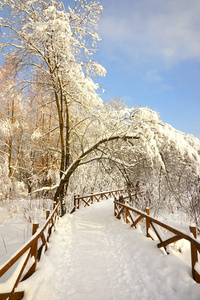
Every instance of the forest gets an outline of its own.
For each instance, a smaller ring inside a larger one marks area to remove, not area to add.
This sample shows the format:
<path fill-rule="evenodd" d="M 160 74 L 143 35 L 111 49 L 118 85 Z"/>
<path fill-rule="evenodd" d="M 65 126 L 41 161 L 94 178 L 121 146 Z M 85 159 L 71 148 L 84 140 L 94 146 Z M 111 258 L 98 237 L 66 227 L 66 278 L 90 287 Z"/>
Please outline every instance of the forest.
<path fill-rule="evenodd" d="M 156 215 L 162 210 L 172 213 L 177 209 L 183 211 L 191 221 L 200 227 L 200 140 L 192 135 L 181 132 L 161 120 L 158 113 L 147 107 L 128 107 L 121 97 L 116 97 L 107 102 L 103 101 L 100 96 L 102 92 L 97 82 L 99 76 L 106 76 L 106 70 L 94 57 L 101 39 L 98 33 L 98 23 L 104 10 L 100 2 L 84 0 L 74 0 L 71 7 L 67 7 L 59 0 L 0 0 L 1 13 L 0 24 L 1 53 L 5 59 L 0 69 L 0 191 L 2 199 L 8 197 L 15 199 L 31 196 L 31 198 L 42 197 L 54 199 L 59 197 L 61 204 L 61 215 L 66 213 L 66 195 L 71 194 L 82 194 L 112 189 L 137 187 L 144 192 L 145 196 L 132 205 L 142 209 L 146 206 L 154 209 Z"/>

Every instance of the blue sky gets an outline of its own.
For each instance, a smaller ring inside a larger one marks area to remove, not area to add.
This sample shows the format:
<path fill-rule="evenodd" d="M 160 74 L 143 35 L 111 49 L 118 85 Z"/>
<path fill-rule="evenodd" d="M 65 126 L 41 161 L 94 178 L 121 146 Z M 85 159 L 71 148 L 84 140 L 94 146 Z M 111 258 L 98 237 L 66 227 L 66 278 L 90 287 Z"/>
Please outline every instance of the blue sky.
<path fill-rule="evenodd" d="M 101 20 L 99 24 L 99 32 L 102 40 L 99 44 L 99 50 L 95 58 L 107 69 L 107 76 L 104 78 L 97 78 L 96 80 L 105 91 L 102 97 L 105 101 L 115 97 L 122 97 L 127 105 L 131 107 L 135 105 L 140 106 L 147 106 L 160 113 L 160 116 L 163 121 L 170 124 L 177 129 L 186 133 L 190 133 L 200 138 L 200 30 L 200 0 L 105 0 L 99 0 L 104 8 Z M 72 0 L 63 0 L 65 5 L 71 5 Z"/>
<path fill-rule="evenodd" d="M 130 107 L 136 105 L 150 107 L 160 113 L 161 119 L 165 122 L 170 124 L 177 129 L 186 133 L 190 133 L 200 138 L 200 40 L 199 36 L 200 32 L 200 0 L 194 0 L 99 0 L 105 8 L 99 26 L 99 30 L 102 40 L 99 45 L 99 49 L 97 57 L 98 61 L 107 69 L 107 77 L 97 80 L 105 90 L 104 99 L 109 100 L 110 98 L 119 96 L 123 98 L 126 104 Z"/>

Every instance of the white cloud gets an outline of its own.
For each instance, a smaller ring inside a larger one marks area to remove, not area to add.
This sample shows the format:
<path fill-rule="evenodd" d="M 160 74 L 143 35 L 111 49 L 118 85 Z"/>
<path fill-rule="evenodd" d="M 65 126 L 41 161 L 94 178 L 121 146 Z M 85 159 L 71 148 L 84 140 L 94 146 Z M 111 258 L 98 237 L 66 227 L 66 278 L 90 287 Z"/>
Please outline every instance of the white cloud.
<path fill-rule="evenodd" d="M 104 41 L 104 47 L 108 47 L 111 52 L 120 52 L 130 56 L 134 59 L 139 61 L 152 59 L 152 57 L 168 63 L 178 62 L 187 59 L 196 59 L 200 60 L 200 40 L 199 36 L 200 28 L 200 0 L 122 0 L 101 0 L 105 7 L 103 17 L 100 23 L 100 33 Z"/>
<path fill-rule="evenodd" d="M 154 68 L 152 69 L 147 70 L 145 75 L 144 80 L 145 81 L 152 84 L 153 83 L 157 84 L 157 90 L 158 92 L 163 91 L 172 91 L 173 89 L 173 87 L 165 81 L 165 78 L 160 75 L 158 70 Z"/>
<path fill-rule="evenodd" d="M 147 71 L 145 76 L 145 80 L 149 81 L 150 82 L 161 82 L 163 79 L 159 74 L 157 69 L 151 69 Z"/>

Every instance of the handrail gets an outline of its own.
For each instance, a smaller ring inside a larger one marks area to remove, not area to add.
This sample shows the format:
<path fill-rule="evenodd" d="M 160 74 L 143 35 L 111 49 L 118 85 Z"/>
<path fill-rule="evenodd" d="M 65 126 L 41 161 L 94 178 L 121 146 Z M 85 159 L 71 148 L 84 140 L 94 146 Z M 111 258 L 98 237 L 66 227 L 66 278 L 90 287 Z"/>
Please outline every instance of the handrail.
<path fill-rule="evenodd" d="M 142 219 L 146 218 L 146 236 L 153 239 L 149 231 L 151 226 L 160 241 L 157 245 L 158 248 L 164 247 L 165 251 L 169 254 L 166 248 L 166 246 L 179 240 L 184 239 L 189 241 L 191 245 L 191 253 L 192 271 L 193 279 L 198 283 L 200 283 L 200 275 L 195 268 L 195 264 L 198 263 L 198 251 L 200 254 L 200 243 L 196 239 L 196 227 L 190 227 L 191 234 L 193 232 L 194 237 L 191 236 L 182 231 L 175 228 L 167 224 L 162 222 L 155 218 L 149 215 L 149 208 L 146 209 L 146 213 L 136 209 L 131 206 L 120 201 L 121 202 L 114 200 L 114 214 L 116 218 L 120 219 L 122 215 L 126 223 L 132 222 L 131 227 L 136 227 L 137 223 L 139 223 Z M 164 241 L 160 235 L 154 224 L 156 224 L 162 227 L 175 234 L 176 235 Z M 139 217 L 135 220 L 130 212 L 136 213 Z"/>
<path fill-rule="evenodd" d="M 17 277 L 14 284 L 12 291 L 4 291 L 2 294 L 0 291 L 0 300 L 8 299 L 20 299 L 24 296 L 24 291 L 19 292 L 15 292 L 15 289 L 20 281 L 22 281 L 28 278 L 35 272 L 37 264 L 37 259 L 39 262 L 42 252 L 44 245 L 45 247 L 45 252 L 48 248 L 47 244 L 53 228 L 53 226 L 55 230 L 55 224 L 57 219 L 59 215 L 59 208 L 60 202 L 54 204 L 54 209 L 50 215 L 50 211 L 46 211 L 46 221 L 42 228 L 38 229 L 39 224 L 33 224 L 33 234 L 29 241 L 13 254 L 11 258 L 2 265 L 0 267 L 0 277 L 2 277 L 18 260 L 23 257 L 28 250 L 27 256 L 24 262 L 18 271 Z M 30 261 L 30 257 L 34 257 L 34 261 L 28 269 L 27 273 L 23 273 L 28 261 Z M 38 242 L 41 238 L 41 244 L 39 247 Z M 0 286 L 4 286 L 4 283 L 1 283 Z M 45 230 L 47 230 L 47 233 L 45 237 Z"/>
<path fill-rule="evenodd" d="M 190 227 L 190 231 L 193 233 L 194 237 L 191 236 L 182 231 L 175 228 L 149 215 L 149 209 L 146 209 L 146 213 L 131 206 L 125 203 L 125 199 L 131 199 L 131 192 L 133 191 L 138 192 L 134 189 L 130 190 L 120 189 L 92 194 L 85 196 L 74 196 L 74 207 L 71 213 L 78 209 L 82 200 L 84 206 L 89 206 L 95 199 L 98 203 L 104 196 L 107 200 L 110 196 L 114 196 L 114 214 L 119 220 L 122 215 L 126 223 L 132 222 L 131 227 L 135 227 L 142 219 L 146 219 L 146 235 L 153 239 L 149 231 L 150 227 L 152 227 L 159 240 L 157 247 L 159 248 L 164 247 L 167 253 L 168 254 L 166 246 L 183 238 L 189 241 L 191 245 L 191 253 L 192 273 L 193 279 L 200 284 L 200 275 L 195 268 L 195 264 L 198 263 L 198 251 L 200 254 L 200 244 L 196 239 L 196 233 L 193 227 Z M 46 213 L 46 222 L 41 229 L 38 229 L 39 224 L 33 224 L 33 234 L 30 240 L 22 247 L 6 262 L 0 267 L 0 278 L 20 259 L 20 262 L 15 271 L 16 275 L 14 286 L 11 291 L 4 290 L 0 292 L 0 300 L 5 300 L 7 299 L 14 300 L 22 299 L 25 291 L 14 291 L 20 282 L 30 277 L 35 272 L 37 264 L 37 260 L 40 260 L 43 248 L 44 246 L 46 251 L 48 247 L 47 244 L 53 228 L 55 229 L 56 220 L 59 214 L 58 210 L 60 204 L 59 202 L 54 204 L 54 208 L 52 214 L 48 210 Z M 175 234 L 176 235 L 163 241 L 159 233 L 154 224 L 162 227 Z M 131 213 L 131 212 L 139 215 L 135 221 Z M 115 200 L 117 195 L 119 195 L 119 201 Z M 124 193 L 128 193 L 130 196 L 123 196 Z M 24 273 L 26 265 L 28 270 Z M 41 245 L 37 242 L 41 239 Z M 28 262 L 32 262 L 30 266 L 28 266 Z M 45 232 L 47 229 L 47 235 Z M 0 284 L 1 287 L 4 284 Z"/>
<path fill-rule="evenodd" d="M 116 197 L 117 195 L 121 195 L 124 193 L 129 193 L 135 189 L 128 189 L 130 190 L 124 189 L 117 189 L 119 190 L 114 190 L 101 192 L 97 193 L 92 193 L 86 196 L 74 195 L 74 206 L 72 210 L 71 209 L 71 214 L 75 212 L 76 210 L 80 208 L 82 202 L 85 208 L 85 206 L 90 206 L 95 200 L 98 202 L 103 199 L 104 196 L 107 200 L 110 197 Z M 89 200 L 86 200 L 87 199 Z"/>
<path fill-rule="evenodd" d="M 126 192 L 129 190 L 125 189 L 120 189 L 116 190 L 105 191 L 97 193 L 92 193 L 88 195 L 82 196 L 77 196 L 77 199 L 82 198 L 88 198 L 92 196 L 96 196 L 108 194 L 117 193 L 119 194 L 121 192 Z"/>

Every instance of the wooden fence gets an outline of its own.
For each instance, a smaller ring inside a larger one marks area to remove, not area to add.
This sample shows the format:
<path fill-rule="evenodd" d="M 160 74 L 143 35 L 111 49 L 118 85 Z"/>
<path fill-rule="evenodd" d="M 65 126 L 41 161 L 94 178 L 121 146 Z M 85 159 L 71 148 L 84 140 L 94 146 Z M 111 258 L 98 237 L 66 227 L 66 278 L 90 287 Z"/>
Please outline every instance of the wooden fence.
<path fill-rule="evenodd" d="M 33 224 L 32 233 L 32 238 L 19 250 L 11 257 L 12 258 L 0 267 L 0 277 L 10 270 L 13 265 L 18 262 L 18 264 L 13 273 L 10 279 L 11 283 L 9 284 L 9 280 L 4 283 L 0 283 L 0 300 L 4 300 L 8 299 L 11 300 L 15 300 L 22 299 L 25 291 L 16 291 L 16 288 L 20 282 L 28 278 L 36 271 L 37 261 L 39 261 L 42 254 L 43 250 L 46 251 L 48 247 L 49 238 L 52 232 L 53 227 L 55 231 L 55 226 L 57 219 L 59 216 L 59 202 L 54 202 L 53 211 L 50 215 L 50 211 L 46 211 L 46 222 L 40 230 L 39 228 L 39 224 Z M 8 291 L 8 286 L 11 284 L 11 287 Z"/>
<path fill-rule="evenodd" d="M 131 223 L 131 228 L 135 227 L 143 219 L 145 219 L 147 237 L 153 238 L 149 229 L 152 228 L 159 241 L 157 245 L 158 248 L 163 247 L 168 255 L 167 245 L 168 245 L 182 239 L 188 240 L 191 245 L 191 255 L 192 273 L 193 279 L 200 284 L 200 276 L 195 267 L 198 262 L 198 253 L 200 253 L 200 244 L 196 239 L 196 227 L 190 227 L 190 230 L 194 237 L 176 229 L 154 218 L 149 215 L 149 209 L 147 208 L 145 213 L 132 207 L 124 202 L 128 199 L 132 204 L 133 198 L 137 200 L 137 196 L 138 194 L 136 190 L 131 190 L 119 189 L 121 190 L 110 191 L 92 194 L 85 196 L 74 196 L 74 206 L 71 212 L 72 214 L 74 212 L 82 206 L 84 207 L 89 206 L 94 203 L 94 201 L 98 202 L 103 199 L 114 198 L 114 215 L 119 219 L 123 218 L 126 223 Z M 48 247 L 49 238 L 55 225 L 57 219 L 59 215 L 59 202 L 54 204 L 54 208 L 52 213 L 49 211 L 46 212 L 46 222 L 40 230 L 38 224 L 33 224 L 32 237 L 26 244 L 11 257 L 12 258 L 0 267 L 0 278 L 18 262 L 18 264 L 13 273 L 11 283 L 12 281 L 12 286 L 9 291 L 7 287 L 7 282 L 4 284 L 0 283 L 0 300 L 15 300 L 22 299 L 25 291 L 19 291 L 20 285 L 16 292 L 16 288 L 20 282 L 30 277 L 35 272 L 37 264 L 42 254 L 43 250 L 46 251 Z M 157 225 L 173 233 L 175 235 L 165 240 L 164 241 Z M 115 200 L 117 196 L 119 196 L 119 200 Z M 135 219 L 134 215 L 138 217 Z"/>
<path fill-rule="evenodd" d="M 193 235 L 189 235 L 154 218 L 149 215 L 149 208 L 146 208 L 146 213 L 139 210 L 135 209 L 131 206 L 125 203 L 129 196 L 127 197 L 120 196 L 119 199 L 114 201 L 114 215 L 119 219 L 123 218 L 126 223 L 131 223 L 131 228 L 135 227 L 141 220 L 145 219 L 146 232 L 146 236 L 151 238 L 154 240 L 150 231 L 153 229 L 153 231 L 157 237 L 159 241 L 157 245 L 158 249 L 159 248 L 163 247 L 167 254 L 169 253 L 166 246 L 181 239 L 184 239 L 190 242 L 191 248 L 191 255 L 192 275 L 193 279 L 198 283 L 200 283 L 200 274 L 197 272 L 198 256 L 200 252 L 200 244 L 197 240 L 196 227 L 190 226 L 190 231 Z M 160 230 L 160 226 L 161 227 L 174 234 L 174 236 L 169 238 L 165 240 Z"/>
<path fill-rule="evenodd" d="M 81 196 L 77 195 L 74 196 L 74 206 L 72 210 L 71 209 L 71 214 L 73 213 L 82 206 L 84 207 L 89 206 L 95 202 L 100 202 L 100 200 L 107 199 L 111 198 L 109 197 L 113 197 L 113 198 L 120 195 L 127 194 L 127 193 L 132 191 L 133 190 L 120 189 L 118 190 L 108 191 L 104 192 L 96 193 L 85 196 Z"/>

